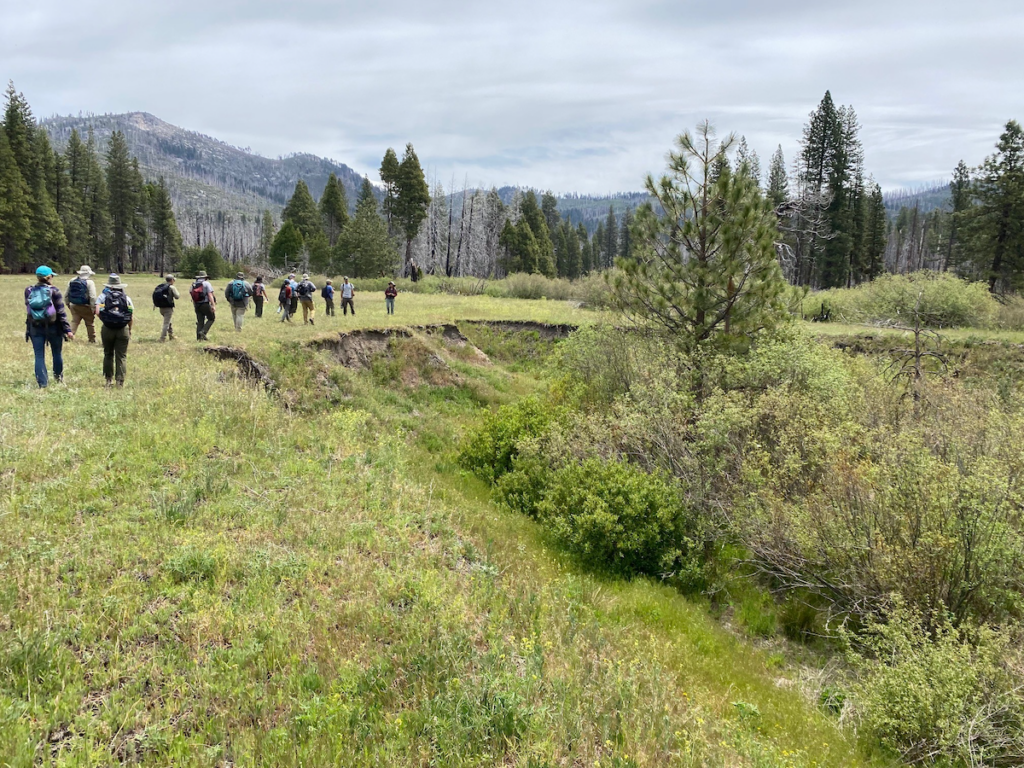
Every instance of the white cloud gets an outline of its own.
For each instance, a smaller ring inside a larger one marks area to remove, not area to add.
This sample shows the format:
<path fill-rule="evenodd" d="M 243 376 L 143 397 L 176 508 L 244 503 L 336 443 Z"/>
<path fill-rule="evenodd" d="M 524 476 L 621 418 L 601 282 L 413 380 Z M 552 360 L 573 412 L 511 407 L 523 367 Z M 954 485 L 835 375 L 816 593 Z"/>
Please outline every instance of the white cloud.
<path fill-rule="evenodd" d="M 646 172 L 659 171 L 675 134 L 708 117 L 723 131 L 741 132 L 766 160 L 780 142 L 791 159 L 807 115 L 828 87 L 838 103 L 854 105 L 862 123 L 868 170 L 887 187 L 947 177 L 959 158 L 976 165 L 990 151 L 1005 120 L 1024 117 L 1024 75 L 1015 60 L 1024 41 L 1024 6 L 1005 0 L 977 0 L 972 4 L 915 0 L 867 0 L 835 6 L 799 0 L 771 4 L 726 0 L 712 7 L 683 0 L 544 2 L 529 0 L 500 8 L 481 3 L 398 0 L 383 7 L 327 0 L 297 0 L 288 4 L 234 0 L 186 0 L 172 5 L 90 0 L 0 0 L 0 74 L 13 78 L 39 114 L 146 110 L 170 122 L 273 156 L 300 150 L 333 157 L 373 176 L 385 148 L 413 141 L 423 163 L 440 179 L 597 192 L 638 188 Z"/>

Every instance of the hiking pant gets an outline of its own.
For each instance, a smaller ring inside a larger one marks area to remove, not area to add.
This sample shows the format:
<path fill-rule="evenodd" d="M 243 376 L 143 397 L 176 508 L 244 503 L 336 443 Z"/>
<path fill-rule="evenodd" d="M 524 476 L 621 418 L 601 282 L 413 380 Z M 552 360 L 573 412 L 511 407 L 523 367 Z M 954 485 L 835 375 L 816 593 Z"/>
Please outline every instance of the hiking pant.
<path fill-rule="evenodd" d="M 335 316 L 335 305 L 333 299 L 325 299 L 325 316 Z"/>
<path fill-rule="evenodd" d="M 173 339 L 173 332 L 172 319 L 174 311 L 174 307 L 161 307 L 159 310 L 163 320 L 160 341 L 164 341 L 168 337 Z"/>
<path fill-rule="evenodd" d="M 294 295 L 290 300 L 288 311 L 290 316 L 296 315 L 298 310 L 298 298 Z"/>
<path fill-rule="evenodd" d="M 130 331 L 127 326 L 117 329 L 103 325 L 101 329 L 101 337 L 104 355 L 103 360 L 103 373 L 108 383 L 115 378 L 118 385 L 123 385 L 126 373 L 126 367 L 127 351 L 130 339 Z"/>
<path fill-rule="evenodd" d="M 76 334 L 81 321 L 85 323 L 87 329 L 89 342 L 95 343 L 96 339 L 95 332 L 95 314 L 92 305 L 78 305 L 68 304 L 66 305 L 70 315 L 69 319 L 72 333 Z"/>
<path fill-rule="evenodd" d="M 254 296 L 253 299 L 255 306 L 255 318 L 262 318 L 264 298 L 260 296 Z"/>
<path fill-rule="evenodd" d="M 284 301 L 280 303 L 281 307 L 281 322 L 292 322 L 291 317 L 291 306 L 290 301 Z"/>
<path fill-rule="evenodd" d="M 355 313 L 354 306 L 352 298 L 342 298 L 341 303 L 343 311 L 343 315 L 347 315 L 350 308 L 354 317 Z"/>
<path fill-rule="evenodd" d="M 197 340 L 205 340 L 208 333 L 215 321 L 215 311 L 210 303 L 195 304 L 195 310 L 197 321 L 196 331 L 197 333 Z"/>
<path fill-rule="evenodd" d="M 241 332 L 244 318 L 247 308 L 244 303 L 240 304 L 231 304 L 231 312 L 236 332 Z"/>
<path fill-rule="evenodd" d="M 386 313 L 394 315 L 394 307 L 395 297 L 386 297 L 385 301 L 386 303 Z"/>
<path fill-rule="evenodd" d="M 54 378 L 61 380 L 63 373 L 62 347 L 64 339 L 63 331 L 61 325 L 56 322 L 47 326 L 29 328 L 29 335 L 33 348 L 35 359 L 35 377 L 39 387 L 44 388 L 48 386 L 48 379 L 45 354 L 45 348 L 48 343 L 51 348 Z"/>
<path fill-rule="evenodd" d="M 301 301 L 304 323 L 313 321 L 315 312 L 315 305 L 312 299 L 308 301 Z"/>

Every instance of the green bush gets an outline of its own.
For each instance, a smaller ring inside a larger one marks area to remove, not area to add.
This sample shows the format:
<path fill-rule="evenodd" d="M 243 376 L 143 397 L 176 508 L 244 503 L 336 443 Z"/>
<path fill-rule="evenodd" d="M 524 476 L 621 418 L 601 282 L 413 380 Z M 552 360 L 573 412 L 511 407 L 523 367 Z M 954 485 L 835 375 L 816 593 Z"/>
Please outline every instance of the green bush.
<path fill-rule="evenodd" d="M 579 463 L 570 463 L 552 473 L 543 499 L 538 506 L 538 515 L 559 541 L 589 564 L 622 575 L 644 574 L 670 578 L 687 586 L 698 586 L 704 577 L 698 550 L 699 528 L 696 518 L 687 508 L 681 494 L 665 475 L 647 473 L 624 462 L 589 459 Z"/>
<path fill-rule="evenodd" d="M 468 439 L 460 452 L 459 463 L 491 484 L 514 469 L 513 463 L 519 452 L 521 441 L 538 437 L 545 431 L 552 419 L 551 410 L 534 397 L 528 397 L 509 405 L 503 406 L 488 416 L 481 428 Z"/>
<path fill-rule="evenodd" d="M 921 615 L 897 603 L 885 622 L 872 622 L 861 640 L 861 655 L 853 658 L 862 675 L 853 695 L 857 717 L 865 731 L 907 762 L 932 764 L 945 760 L 964 765 L 1016 765 L 1024 743 L 1021 719 L 1024 709 L 1016 690 L 1021 681 L 1015 681 L 1002 662 L 1009 639 L 990 630 L 955 629 L 941 616 L 924 621 Z"/>
<path fill-rule="evenodd" d="M 209 243 L 202 248 L 194 247 L 185 248 L 176 266 L 179 273 L 186 279 L 194 277 L 200 271 L 205 271 L 210 279 L 218 279 L 228 276 L 230 271 L 230 267 L 214 244 Z"/>
<path fill-rule="evenodd" d="M 991 327 L 996 323 L 1000 307 L 984 283 L 966 281 L 950 273 L 920 271 L 906 275 L 882 275 L 871 282 L 849 289 L 836 289 L 808 294 L 803 301 L 803 315 L 808 318 L 818 316 L 823 305 L 831 311 L 831 322 L 864 322 L 897 324 L 913 326 L 918 314 L 924 326 L 937 328 L 958 327 Z"/>
<path fill-rule="evenodd" d="M 539 505 L 544 498 L 551 469 L 543 459 L 534 451 L 519 453 L 512 462 L 513 469 L 499 478 L 495 484 L 494 495 L 499 502 L 512 511 L 533 517 L 537 515 Z M 520 443 L 520 452 L 524 448 Z"/>
<path fill-rule="evenodd" d="M 485 290 L 486 295 L 499 298 L 539 299 L 544 298 L 552 300 L 565 300 L 570 298 L 572 294 L 572 284 L 568 280 L 557 278 L 549 278 L 539 274 L 514 273 L 501 280 L 488 283 Z"/>

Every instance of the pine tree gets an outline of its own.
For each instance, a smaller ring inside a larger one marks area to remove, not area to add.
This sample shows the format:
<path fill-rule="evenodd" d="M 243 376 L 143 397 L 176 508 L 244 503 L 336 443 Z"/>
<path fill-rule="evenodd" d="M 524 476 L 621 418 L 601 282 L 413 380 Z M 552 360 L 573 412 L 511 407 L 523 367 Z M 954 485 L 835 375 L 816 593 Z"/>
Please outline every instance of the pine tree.
<path fill-rule="evenodd" d="M 972 189 L 977 203 L 972 213 L 973 243 L 978 271 L 987 277 L 991 291 L 995 292 L 998 288 L 1015 288 L 1024 284 L 1024 131 L 1017 121 L 1011 120 L 1006 125 L 997 144 L 996 153 L 986 159 L 978 170 Z"/>
<path fill-rule="evenodd" d="M 88 242 L 88 256 L 87 261 L 98 269 L 104 264 L 108 264 L 111 233 L 111 218 L 109 208 L 109 195 L 105 175 L 101 166 L 94 137 L 90 130 L 86 143 L 78 143 L 78 151 L 74 152 L 75 144 L 70 142 L 66 155 L 71 181 L 82 197 L 83 203 L 83 217 L 86 221 Z M 72 139 L 76 138 L 77 133 L 73 132 Z"/>
<path fill-rule="evenodd" d="M 13 270 L 23 259 L 31 237 L 31 213 L 28 187 L 18 167 L 8 141 L 4 125 L 0 123 L 0 265 Z"/>
<path fill-rule="evenodd" d="M 329 246 L 334 248 L 344 227 L 349 220 L 348 205 L 344 189 L 332 171 L 319 204 L 321 218 Z"/>
<path fill-rule="evenodd" d="M 611 267 L 618 254 L 619 246 L 619 240 L 618 227 L 613 207 L 609 206 L 604 232 L 604 241 L 602 245 L 603 258 L 604 260 L 602 266 L 606 269 Z"/>
<path fill-rule="evenodd" d="M 174 214 L 171 199 L 164 177 L 161 176 L 156 184 L 147 185 L 149 193 L 149 207 L 153 237 L 153 245 L 156 267 L 162 275 L 180 260 L 182 245 L 182 238 Z"/>
<path fill-rule="evenodd" d="M 865 238 L 866 272 L 863 279 L 870 280 L 882 274 L 884 267 L 884 256 L 888 235 L 888 219 L 883 194 L 880 186 L 875 184 L 868 199 L 865 232 Z"/>
<path fill-rule="evenodd" d="M 782 147 L 779 145 L 776 151 L 772 156 L 768 176 L 766 195 L 769 201 L 776 210 L 788 199 L 788 179 Z"/>
<path fill-rule="evenodd" d="M 552 237 L 558 230 L 561 219 L 558 209 L 558 201 L 552 192 L 548 191 L 542 194 L 541 203 L 541 207 L 547 226 L 548 230 Z"/>
<path fill-rule="evenodd" d="M 302 235 L 304 242 L 310 241 L 317 232 L 322 232 L 321 215 L 305 181 L 300 179 L 296 184 L 293 194 L 286 205 L 282 215 L 282 220 L 292 222 Z"/>
<path fill-rule="evenodd" d="M 263 263 L 269 263 L 271 248 L 273 244 L 276 232 L 276 228 L 273 216 L 269 210 L 264 210 L 261 220 L 258 253 L 259 260 Z"/>
<path fill-rule="evenodd" d="M 405 238 L 405 254 L 404 258 L 405 270 L 408 271 L 411 261 L 412 242 L 425 218 L 430 200 L 429 188 L 412 144 L 408 143 L 399 168 L 397 179 L 397 195 L 395 199 L 392 219 Z"/>
<path fill-rule="evenodd" d="M 119 131 L 113 131 L 107 153 L 106 178 L 109 195 L 109 210 L 111 225 L 110 250 L 107 261 L 109 270 L 123 273 L 130 262 L 130 240 L 138 209 L 137 191 L 137 183 L 124 134 Z"/>
<path fill-rule="evenodd" d="M 634 217 L 632 211 L 627 208 L 623 215 L 620 231 L 619 238 L 618 257 L 624 259 L 632 259 L 634 256 L 634 252 L 631 228 L 633 227 Z"/>
<path fill-rule="evenodd" d="M 150 217 L 149 204 L 149 197 L 146 192 L 146 185 L 140 170 L 137 158 L 132 157 L 131 172 L 132 191 L 135 202 L 135 206 L 129 231 L 129 250 L 130 256 L 129 269 L 135 270 L 144 268 L 142 264 L 142 259 L 147 247 L 149 233 L 147 223 Z"/>
<path fill-rule="evenodd" d="M 745 136 L 741 136 L 738 146 L 736 157 L 734 163 L 734 173 L 738 174 L 742 172 L 749 176 L 756 185 L 760 186 L 761 167 L 759 158 L 756 152 L 749 149 Z"/>
<path fill-rule="evenodd" d="M 379 277 L 393 274 L 398 264 L 398 254 L 394 241 L 389 235 L 387 223 L 379 212 L 372 186 L 368 179 L 364 179 L 354 215 L 343 231 L 336 248 L 336 261 L 343 271 L 362 277 Z"/>
<path fill-rule="evenodd" d="M 555 276 L 555 270 L 554 247 L 545 216 L 538 203 L 535 193 L 531 189 L 523 196 L 520 207 L 521 215 L 532 235 L 531 244 L 529 250 L 531 254 L 528 264 L 524 262 L 522 271 L 531 272 L 538 272 L 549 277 Z M 520 236 L 520 242 L 525 243 L 527 239 Z"/>
<path fill-rule="evenodd" d="M 568 220 L 564 220 L 560 225 L 560 237 L 564 244 L 563 266 L 560 275 L 574 280 L 580 277 L 582 273 L 582 265 L 579 239 L 577 233 Z"/>
<path fill-rule="evenodd" d="M 304 243 L 302 235 L 296 224 L 291 220 L 285 220 L 280 229 L 276 234 L 271 245 L 268 260 L 272 266 L 284 269 L 295 268 L 300 262 L 304 249 Z"/>
<path fill-rule="evenodd" d="M 950 186 L 951 210 L 948 223 L 949 230 L 946 255 L 943 264 L 943 272 L 951 267 L 955 269 L 963 262 L 959 231 L 964 218 L 972 202 L 971 181 L 969 168 L 962 159 L 954 170 Z"/>
<path fill-rule="evenodd" d="M 640 258 L 619 261 L 622 273 L 615 282 L 616 295 L 630 316 L 674 334 L 683 350 L 691 352 L 722 337 L 726 341 L 771 327 L 786 315 L 781 299 L 785 286 L 775 254 L 776 223 L 773 211 L 751 179 L 745 174 L 734 175 L 728 165 L 720 166 L 732 138 L 717 143 L 709 124 L 705 123 L 696 139 L 687 132 L 677 139 L 678 148 L 669 154 L 669 174 L 657 182 L 649 175 L 645 185 L 652 200 L 639 209 L 634 233 Z M 694 389 L 701 394 L 704 388 L 698 374 Z"/>
<path fill-rule="evenodd" d="M 589 235 L 583 223 L 579 222 L 577 229 L 577 238 L 580 244 L 580 252 L 581 276 L 588 274 L 594 270 L 594 262 L 593 251 Z"/>
<path fill-rule="evenodd" d="M 399 191 L 401 165 L 393 148 L 389 147 L 386 151 L 379 171 L 382 184 L 384 185 L 384 197 L 381 208 L 391 234 L 395 234 L 393 219 Z"/>

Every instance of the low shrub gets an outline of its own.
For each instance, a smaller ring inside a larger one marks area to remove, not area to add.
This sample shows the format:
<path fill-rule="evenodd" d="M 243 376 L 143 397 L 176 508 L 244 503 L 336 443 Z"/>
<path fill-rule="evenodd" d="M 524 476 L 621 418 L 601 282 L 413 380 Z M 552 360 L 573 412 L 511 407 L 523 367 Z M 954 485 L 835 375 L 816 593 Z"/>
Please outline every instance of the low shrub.
<path fill-rule="evenodd" d="M 460 464 L 491 484 L 514 469 L 513 461 L 519 455 L 520 441 L 541 436 L 553 418 L 551 409 L 535 397 L 528 397 L 509 405 L 503 406 L 488 416 L 483 425 L 464 443 L 459 456 Z"/>
<path fill-rule="evenodd" d="M 668 578 L 687 586 L 697 587 L 703 582 L 703 570 L 698 550 L 699 526 L 695 516 L 687 509 L 678 488 L 664 474 L 650 474 L 623 462 L 589 459 L 579 463 L 570 463 L 552 472 L 537 514 L 561 543 L 590 565 L 621 575 L 645 574 Z"/>
<path fill-rule="evenodd" d="M 999 315 L 999 305 L 989 291 L 986 283 L 966 281 L 953 274 L 928 271 L 920 271 L 906 275 L 883 275 L 868 283 L 849 289 L 836 289 L 808 294 L 803 301 L 803 315 L 808 318 L 819 317 L 825 308 L 831 321 L 884 323 L 913 326 L 918 314 L 924 326 L 938 328 L 974 326 L 987 328 L 994 326 Z"/>
<path fill-rule="evenodd" d="M 550 278 L 540 274 L 513 273 L 504 279 L 488 283 L 485 289 L 487 295 L 498 298 L 568 300 L 572 294 L 572 283 L 566 279 Z"/>
<path fill-rule="evenodd" d="M 955 629 L 941 616 L 924 621 L 921 615 L 897 602 L 884 623 L 872 622 L 859 640 L 861 653 L 852 659 L 863 675 L 853 691 L 855 714 L 863 729 L 888 749 L 909 763 L 935 763 L 948 760 L 955 764 L 996 766 L 1018 764 L 1024 745 L 1024 704 L 1017 695 L 1020 683 L 1002 662 L 1010 639 L 992 630 Z"/>

